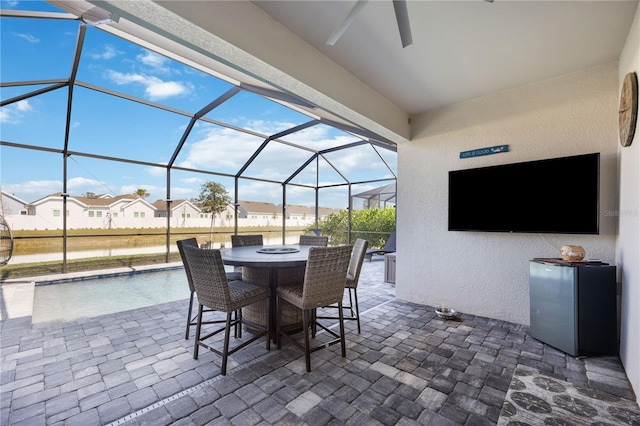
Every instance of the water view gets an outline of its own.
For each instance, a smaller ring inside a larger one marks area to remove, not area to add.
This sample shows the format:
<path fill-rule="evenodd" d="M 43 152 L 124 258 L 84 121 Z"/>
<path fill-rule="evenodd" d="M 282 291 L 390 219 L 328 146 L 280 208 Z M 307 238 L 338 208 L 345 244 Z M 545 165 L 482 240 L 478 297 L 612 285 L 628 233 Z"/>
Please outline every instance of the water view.
<path fill-rule="evenodd" d="M 71 251 L 67 253 L 67 260 L 97 257 L 104 257 L 143 254 L 163 253 L 166 249 L 165 245 L 156 246 L 127 248 L 111 248 L 77 251 Z M 62 261 L 63 257 L 62 252 L 56 253 L 44 253 L 25 255 L 16 255 L 11 258 L 8 264 L 34 263 L 37 262 L 58 261 Z M 276 237 L 264 237 L 264 245 L 279 245 L 283 242 L 281 236 Z M 296 244 L 299 238 L 298 234 L 285 237 L 285 244 Z M 174 244 L 170 246 L 170 252 L 178 252 L 177 246 Z M 220 248 L 219 243 L 213 248 Z M 228 247 L 231 243 L 226 243 Z"/>

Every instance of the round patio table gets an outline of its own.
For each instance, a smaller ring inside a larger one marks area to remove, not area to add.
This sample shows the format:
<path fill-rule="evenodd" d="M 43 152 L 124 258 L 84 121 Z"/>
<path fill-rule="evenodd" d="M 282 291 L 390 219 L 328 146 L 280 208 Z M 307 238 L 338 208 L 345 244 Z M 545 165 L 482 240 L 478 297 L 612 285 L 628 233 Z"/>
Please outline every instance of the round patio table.
<path fill-rule="evenodd" d="M 298 284 L 303 282 L 306 265 L 311 246 L 290 245 L 276 246 L 267 245 L 263 246 L 249 246 L 220 249 L 223 264 L 242 267 L 242 273 L 243 281 L 270 287 L 271 291 L 269 306 L 269 328 L 271 337 L 275 340 L 276 320 L 276 290 L 279 285 Z M 293 331 L 302 327 L 302 318 L 300 310 L 287 302 L 283 302 L 282 311 L 282 328 L 286 331 Z M 242 309 L 242 315 L 246 320 L 266 326 L 267 312 L 266 302 L 258 302 Z"/>

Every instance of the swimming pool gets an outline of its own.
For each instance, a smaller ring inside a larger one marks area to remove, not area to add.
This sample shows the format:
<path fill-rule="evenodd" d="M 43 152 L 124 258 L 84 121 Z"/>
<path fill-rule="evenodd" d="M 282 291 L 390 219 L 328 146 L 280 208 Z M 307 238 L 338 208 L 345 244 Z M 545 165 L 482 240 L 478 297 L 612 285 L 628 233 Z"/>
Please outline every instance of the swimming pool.
<path fill-rule="evenodd" d="M 81 318 L 87 318 L 185 299 L 189 299 L 190 294 L 184 269 L 180 267 L 171 269 L 158 270 L 150 272 L 138 272 L 109 277 L 104 277 L 63 282 L 40 284 L 35 286 L 32 319 L 32 323 L 39 323 L 56 321 L 61 322 L 70 321 Z"/>

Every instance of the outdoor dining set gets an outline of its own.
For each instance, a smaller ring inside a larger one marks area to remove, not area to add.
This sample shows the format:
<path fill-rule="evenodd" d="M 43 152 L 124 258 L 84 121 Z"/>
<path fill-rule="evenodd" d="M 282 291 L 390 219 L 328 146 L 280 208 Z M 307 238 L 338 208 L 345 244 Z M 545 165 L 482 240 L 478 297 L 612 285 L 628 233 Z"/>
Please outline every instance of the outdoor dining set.
<path fill-rule="evenodd" d="M 357 287 L 362 266 L 367 253 L 368 241 L 358 238 L 353 245 L 328 246 L 328 236 L 302 235 L 296 245 L 276 246 L 264 245 L 262 235 L 233 235 L 230 248 L 214 249 L 200 248 L 195 237 L 177 241 L 191 293 L 188 310 L 185 338 L 189 338 L 191 328 L 195 326 L 194 359 L 198 358 L 199 348 L 203 347 L 222 357 L 221 374 L 226 376 L 228 356 L 264 337 L 267 351 L 274 342 L 279 350 L 284 336 L 304 352 L 307 372 L 311 372 L 311 353 L 335 344 L 340 344 L 342 357 L 346 356 L 344 320 L 355 320 L 360 334 L 360 319 L 357 298 Z M 243 329 L 253 335 L 231 348 L 230 342 L 231 333 L 237 339 L 242 338 Z M 206 315 L 212 311 L 226 313 L 226 319 L 212 319 Z M 221 350 L 219 341 L 208 343 L 213 336 L 224 332 Z M 338 331 L 327 325 L 325 320 L 337 320 Z M 349 305 L 342 304 L 346 289 L 349 296 Z M 233 272 L 226 272 L 225 265 L 236 267 Z M 193 312 L 194 295 L 197 300 L 197 313 Z M 304 337 L 301 343 L 295 335 L 301 332 Z M 211 324 L 218 324 L 211 329 L 203 330 Z M 327 336 L 320 340 L 319 334 Z"/>

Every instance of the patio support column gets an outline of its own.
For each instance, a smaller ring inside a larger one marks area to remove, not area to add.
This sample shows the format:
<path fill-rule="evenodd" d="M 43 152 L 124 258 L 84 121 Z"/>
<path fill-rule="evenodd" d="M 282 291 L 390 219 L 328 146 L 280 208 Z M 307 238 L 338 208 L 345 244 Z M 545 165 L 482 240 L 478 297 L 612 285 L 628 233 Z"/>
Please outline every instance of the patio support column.
<path fill-rule="evenodd" d="M 67 164 L 68 154 L 64 153 L 63 156 L 63 193 L 61 194 L 62 198 L 62 226 L 63 236 L 62 234 L 63 242 L 63 257 L 62 272 L 65 273 L 67 272 L 67 217 L 66 213 L 67 207 L 67 199 L 69 194 L 67 192 Z"/>
<path fill-rule="evenodd" d="M 239 201 L 238 191 L 239 189 L 239 177 L 235 175 L 234 188 L 234 234 L 237 235 L 238 233 L 238 221 Z"/>
<path fill-rule="evenodd" d="M 282 210 L 282 243 L 284 246 L 286 239 L 286 184 L 282 184 L 283 189 Z"/>
<path fill-rule="evenodd" d="M 315 229 L 318 230 L 319 228 L 319 207 L 318 209 L 319 203 L 319 156 L 316 156 L 316 177 L 315 198 Z"/>
<path fill-rule="evenodd" d="M 348 185 L 348 219 L 347 238 L 348 244 L 351 244 L 351 236 L 352 226 L 351 222 L 352 216 L 352 199 L 351 195 L 352 189 L 352 185 L 350 182 Z"/>
<path fill-rule="evenodd" d="M 167 166 L 167 186 L 166 199 L 167 223 L 166 228 L 167 226 L 166 235 L 166 262 L 168 263 L 170 259 L 170 240 L 171 230 L 170 232 L 171 206 L 172 202 L 171 197 L 171 177 L 170 179 L 171 168 Z"/>

